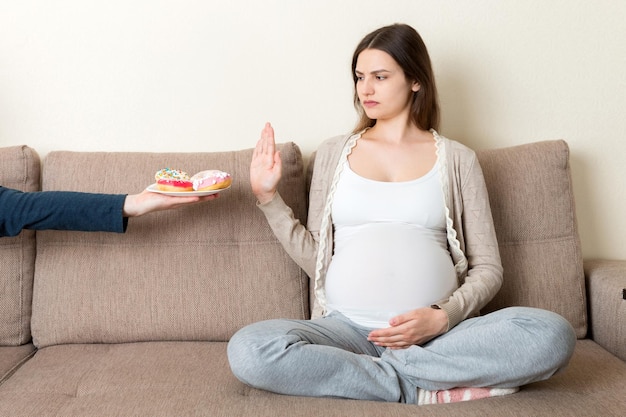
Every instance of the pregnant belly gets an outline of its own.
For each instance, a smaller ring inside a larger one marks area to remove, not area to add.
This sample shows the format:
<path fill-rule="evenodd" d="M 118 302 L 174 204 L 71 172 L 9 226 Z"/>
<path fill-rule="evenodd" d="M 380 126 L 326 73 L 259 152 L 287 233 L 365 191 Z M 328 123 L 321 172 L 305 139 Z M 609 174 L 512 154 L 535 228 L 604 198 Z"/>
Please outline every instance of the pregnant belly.
<path fill-rule="evenodd" d="M 446 298 L 457 288 L 457 280 L 452 261 L 446 245 L 445 232 L 420 228 L 405 224 L 376 224 L 356 228 L 336 236 L 335 252 L 328 270 L 325 289 L 329 306 L 343 312 L 352 310 L 393 316 L 420 307 L 428 306 L 433 303 Z"/>

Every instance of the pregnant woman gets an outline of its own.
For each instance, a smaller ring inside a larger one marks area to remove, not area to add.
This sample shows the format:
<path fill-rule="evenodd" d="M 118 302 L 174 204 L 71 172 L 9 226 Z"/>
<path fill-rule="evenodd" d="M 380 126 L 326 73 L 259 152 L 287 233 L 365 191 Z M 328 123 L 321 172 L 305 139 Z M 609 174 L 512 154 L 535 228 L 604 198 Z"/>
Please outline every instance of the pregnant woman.
<path fill-rule="evenodd" d="M 355 49 L 352 62 L 356 107 L 361 118 L 353 133 L 323 142 L 315 154 L 307 225 L 302 225 L 276 191 L 281 175 L 281 155 L 275 148 L 274 131 L 268 123 L 263 130 L 251 163 L 251 184 L 261 210 L 285 249 L 314 281 L 315 306 L 312 320 L 270 320 L 246 326 L 234 335 L 227 348 L 233 374 L 251 386 L 283 394 L 426 404 L 514 393 L 523 384 L 548 378 L 567 365 L 575 344 L 575 333 L 567 321 L 553 312 L 530 308 L 506 308 L 481 317 L 478 313 L 495 295 L 502 284 L 502 268 L 487 192 L 479 162 L 472 150 L 437 133 L 439 113 L 435 83 L 428 52 L 419 34 L 410 26 L 398 24 L 379 29 L 367 35 Z"/>

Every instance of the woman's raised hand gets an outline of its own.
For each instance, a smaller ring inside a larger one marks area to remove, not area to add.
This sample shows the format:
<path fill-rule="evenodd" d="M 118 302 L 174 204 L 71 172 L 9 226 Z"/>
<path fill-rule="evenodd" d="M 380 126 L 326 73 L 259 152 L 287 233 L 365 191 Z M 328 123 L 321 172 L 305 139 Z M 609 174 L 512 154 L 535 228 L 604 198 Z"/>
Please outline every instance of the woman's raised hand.
<path fill-rule="evenodd" d="M 274 135 L 274 131 L 270 123 L 266 123 L 264 128 L 254 150 L 250 168 L 250 179 L 252 190 L 258 200 L 262 204 L 271 200 L 275 193 L 282 174 L 282 162 L 280 156 L 280 152 L 276 150 Z"/>

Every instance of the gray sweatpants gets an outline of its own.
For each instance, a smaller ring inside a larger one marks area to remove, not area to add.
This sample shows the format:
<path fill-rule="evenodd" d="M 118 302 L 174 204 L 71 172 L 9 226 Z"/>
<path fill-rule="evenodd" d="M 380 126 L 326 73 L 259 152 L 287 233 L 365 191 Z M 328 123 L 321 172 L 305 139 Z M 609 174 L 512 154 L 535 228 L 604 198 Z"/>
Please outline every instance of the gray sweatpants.
<path fill-rule="evenodd" d="M 359 326 L 337 312 L 316 320 L 269 320 L 245 326 L 233 336 L 228 346 L 228 356 L 233 374 L 243 382 L 251 386 L 282 394 L 417 403 L 417 389 L 438 390 L 456 387 L 490 387 L 509 388 L 548 378 L 566 366 L 573 352 L 576 340 L 575 333 L 569 322 L 559 315 L 545 310 L 523 307 L 510 307 L 479 317 L 467 319 L 446 333 L 423 345 L 396 350 L 378 347 L 367 340 L 370 329 Z"/>

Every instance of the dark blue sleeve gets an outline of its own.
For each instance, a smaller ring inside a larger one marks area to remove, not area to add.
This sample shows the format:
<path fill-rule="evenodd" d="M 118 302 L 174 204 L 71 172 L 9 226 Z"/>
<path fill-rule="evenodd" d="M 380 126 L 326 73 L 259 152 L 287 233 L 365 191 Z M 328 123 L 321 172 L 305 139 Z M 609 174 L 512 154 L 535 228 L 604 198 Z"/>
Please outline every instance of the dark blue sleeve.
<path fill-rule="evenodd" d="M 101 194 L 60 191 L 23 192 L 0 186 L 0 236 L 14 236 L 20 233 L 22 229 L 43 230 L 47 229 L 85 231 L 97 231 L 122 232 L 126 230 L 127 219 L 123 217 L 123 207 L 126 195 Z"/>

